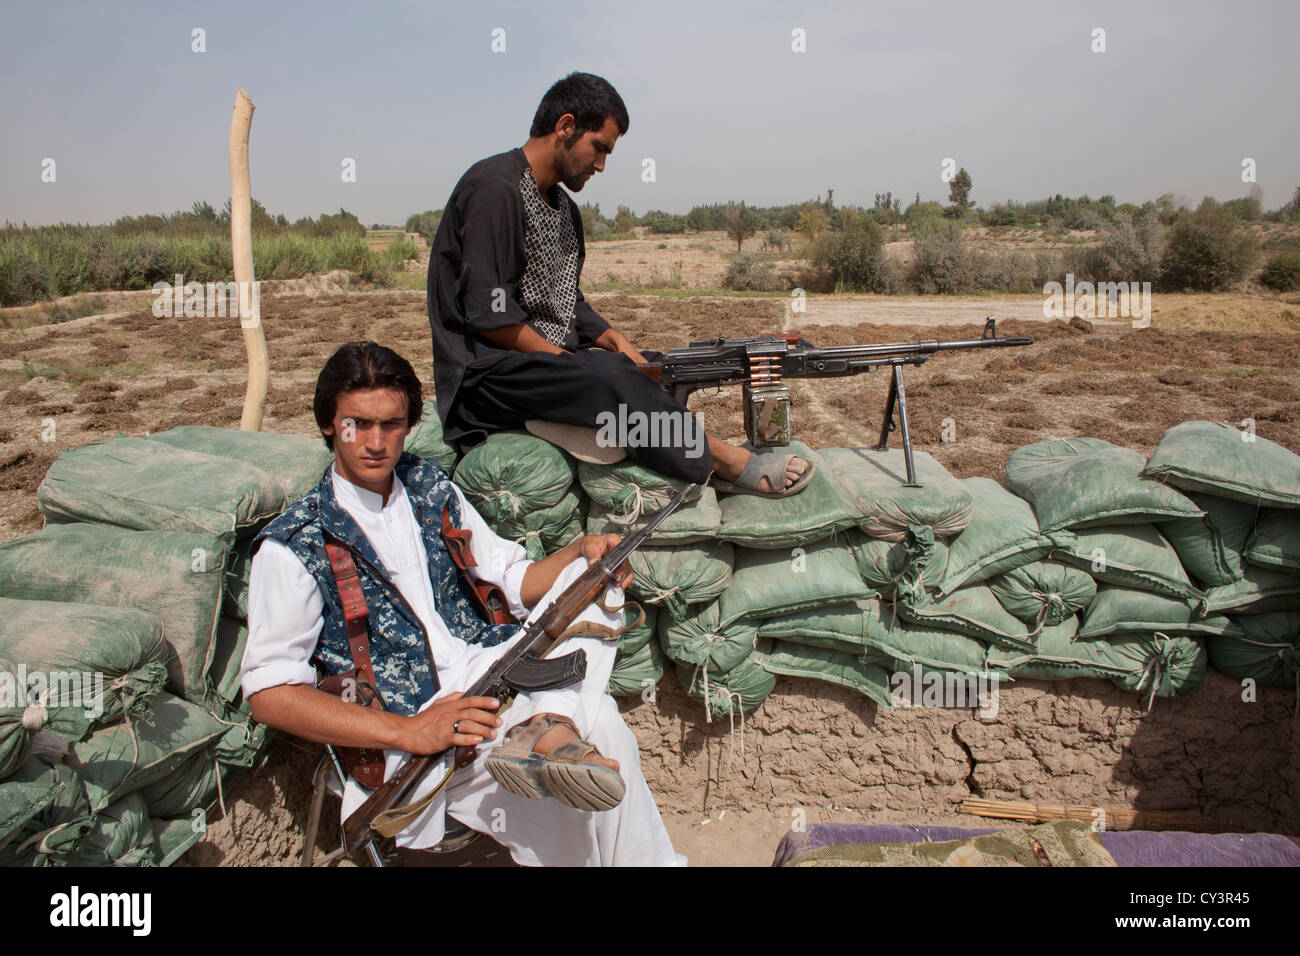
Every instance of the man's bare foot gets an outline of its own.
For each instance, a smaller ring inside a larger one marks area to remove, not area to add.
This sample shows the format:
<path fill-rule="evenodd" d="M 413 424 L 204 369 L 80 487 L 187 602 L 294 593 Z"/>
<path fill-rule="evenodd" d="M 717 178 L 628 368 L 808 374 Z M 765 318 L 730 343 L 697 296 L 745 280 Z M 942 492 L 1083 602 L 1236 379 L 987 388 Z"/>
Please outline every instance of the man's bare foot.
<path fill-rule="evenodd" d="M 543 756 L 549 755 L 555 748 L 580 739 L 567 725 L 560 724 L 552 727 L 537 740 L 532 751 Z M 605 757 L 598 752 L 594 752 L 586 756 L 584 761 L 609 767 L 617 771 L 621 768 L 616 760 Z"/>

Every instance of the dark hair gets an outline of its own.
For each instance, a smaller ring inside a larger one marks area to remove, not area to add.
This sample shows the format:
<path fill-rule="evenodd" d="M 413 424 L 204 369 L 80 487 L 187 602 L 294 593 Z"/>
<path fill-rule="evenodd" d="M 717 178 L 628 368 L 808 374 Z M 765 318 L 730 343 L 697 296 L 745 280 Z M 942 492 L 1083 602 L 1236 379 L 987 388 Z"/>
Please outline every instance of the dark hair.
<path fill-rule="evenodd" d="M 412 428 L 421 418 L 423 407 L 421 382 L 409 362 L 395 351 L 370 341 L 347 343 L 336 350 L 326 363 L 318 377 L 313 403 L 314 416 L 327 446 L 333 451 L 332 437 L 325 435 L 324 428 L 332 426 L 340 394 L 349 391 L 388 388 L 403 392 L 407 397 L 407 425 Z"/>
<path fill-rule="evenodd" d="M 530 131 L 530 137 L 542 137 L 552 133 L 560 117 L 567 113 L 572 114 L 576 122 L 575 133 L 600 130 L 608 117 L 612 116 L 621 135 L 626 134 L 629 124 L 628 114 L 622 99 L 610 83 L 601 77 L 588 73 L 574 72 L 556 82 L 545 94 L 535 114 Z"/>

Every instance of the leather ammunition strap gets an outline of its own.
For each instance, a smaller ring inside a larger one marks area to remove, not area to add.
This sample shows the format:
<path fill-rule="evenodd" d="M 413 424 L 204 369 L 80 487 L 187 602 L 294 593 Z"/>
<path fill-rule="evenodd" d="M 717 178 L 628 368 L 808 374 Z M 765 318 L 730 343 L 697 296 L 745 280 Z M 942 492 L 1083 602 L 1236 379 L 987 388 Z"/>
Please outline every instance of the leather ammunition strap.
<path fill-rule="evenodd" d="M 318 688 L 364 706 L 384 709 L 381 696 L 376 685 L 369 648 L 368 611 L 358 572 L 349 550 L 346 546 L 331 539 L 326 541 L 325 548 L 340 596 L 353 666 L 353 671 L 323 678 L 318 683 Z M 335 747 L 337 754 L 345 772 L 364 786 L 372 789 L 383 783 L 385 759 L 382 749 Z"/>
<path fill-rule="evenodd" d="M 495 585 L 481 581 L 469 573 L 469 569 L 478 565 L 470 549 L 472 532 L 467 529 L 458 528 L 452 523 L 448 509 L 444 508 L 442 515 L 441 533 L 449 554 L 471 593 L 475 603 L 490 624 L 512 624 L 515 620 L 509 609 L 509 603 L 502 589 Z"/>

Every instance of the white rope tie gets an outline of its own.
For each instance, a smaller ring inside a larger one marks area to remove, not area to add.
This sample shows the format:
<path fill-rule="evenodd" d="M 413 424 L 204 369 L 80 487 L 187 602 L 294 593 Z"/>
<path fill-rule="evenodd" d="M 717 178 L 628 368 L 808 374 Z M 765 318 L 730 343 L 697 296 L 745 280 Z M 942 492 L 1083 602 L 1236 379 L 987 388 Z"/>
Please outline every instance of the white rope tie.
<path fill-rule="evenodd" d="M 625 527 L 635 522 L 642 516 L 644 501 L 641 486 L 633 484 L 632 488 L 634 492 L 631 505 L 622 514 L 611 512 L 607 514 L 608 520 L 614 524 Z"/>
<path fill-rule="evenodd" d="M 728 703 L 728 713 L 730 725 L 729 738 L 729 752 L 727 766 L 727 776 L 731 776 L 732 762 L 735 755 L 735 717 L 739 712 L 740 724 L 740 751 L 743 760 L 744 752 L 744 725 L 743 702 L 741 695 L 728 689 L 724 689 Z"/>
<path fill-rule="evenodd" d="M 493 496 L 499 500 L 504 498 L 509 506 L 511 511 L 511 518 L 518 517 L 520 511 L 521 499 L 508 489 L 502 489 L 498 490 L 489 490 L 481 492 L 484 497 Z"/>
<path fill-rule="evenodd" d="M 1155 655 L 1147 661 L 1135 690 L 1140 693 L 1148 679 L 1152 680 L 1151 692 L 1148 701 L 1147 712 L 1151 710 L 1167 664 L 1165 658 L 1169 651 L 1168 640 L 1168 635 L 1161 632 L 1155 632 L 1154 635 L 1157 651 Z"/>
<path fill-rule="evenodd" d="M 34 702 L 26 706 L 22 715 L 21 722 L 24 729 L 30 732 L 37 732 L 48 720 L 48 711 L 45 705 L 47 698 L 48 690 L 41 692 Z"/>

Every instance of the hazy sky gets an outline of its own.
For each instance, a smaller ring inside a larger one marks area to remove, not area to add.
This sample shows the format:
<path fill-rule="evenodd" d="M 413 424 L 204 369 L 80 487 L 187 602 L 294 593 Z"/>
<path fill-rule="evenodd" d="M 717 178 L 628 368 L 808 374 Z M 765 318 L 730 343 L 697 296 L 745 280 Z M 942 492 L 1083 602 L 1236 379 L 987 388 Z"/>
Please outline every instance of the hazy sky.
<path fill-rule="evenodd" d="M 632 121 L 605 168 L 579 195 L 612 216 L 617 205 L 682 212 L 697 203 L 739 200 L 758 205 L 797 202 L 833 188 L 836 202 L 870 205 L 875 192 L 947 201 L 940 165 L 949 157 L 972 174 L 976 203 L 1087 193 L 1140 202 L 1169 191 L 1192 200 L 1243 196 L 1242 161 L 1253 158 L 1266 209 L 1281 205 L 1300 182 L 1300 131 L 1294 97 L 1300 86 L 1300 4 L 1285 2 L 888 2 L 525 0 L 514 2 L 144 2 L 0 0 L 0 220 L 107 222 L 121 215 L 184 210 L 199 199 L 220 207 L 229 194 L 227 139 L 235 90 L 243 85 L 256 104 L 251 140 L 252 193 L 271 210 L 293 218 L 346 208 L 366 222 L 402 222 L 410 212 L 442 207 L 461 172 L 480 158 L 522 144 L 539 99 L 551 82 L 575 68 L 604 75 L 623 95 Z M 356 182 L 340 181 L 345 158 L 356 160 Z M 42 182 L 42 163 L 53 158 L 56 182 Z M 192 51 L 194 29 L 203 29 L 206 52 Z M 655 160 L 655 182 L 641 178 L 645 158 Z M 1105 52 L 1093 52 L 1096 28 L 1104 30 Z M 492 51 L 496 29 L 504 31 L 504 52 Z M 806 52 L 794 52 L 801 29 Z"/>

